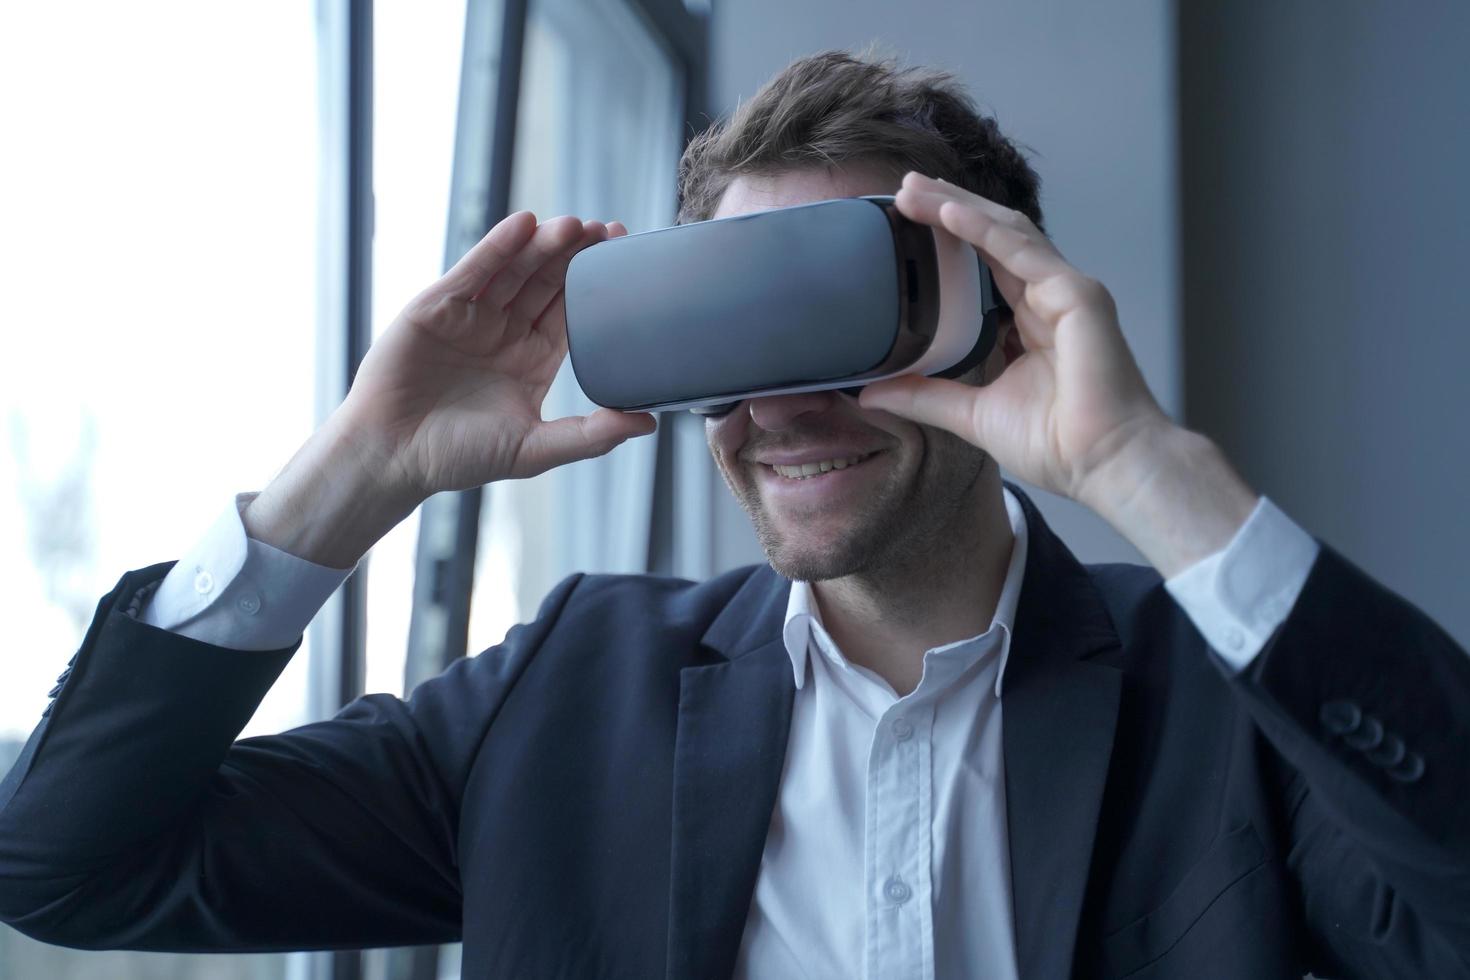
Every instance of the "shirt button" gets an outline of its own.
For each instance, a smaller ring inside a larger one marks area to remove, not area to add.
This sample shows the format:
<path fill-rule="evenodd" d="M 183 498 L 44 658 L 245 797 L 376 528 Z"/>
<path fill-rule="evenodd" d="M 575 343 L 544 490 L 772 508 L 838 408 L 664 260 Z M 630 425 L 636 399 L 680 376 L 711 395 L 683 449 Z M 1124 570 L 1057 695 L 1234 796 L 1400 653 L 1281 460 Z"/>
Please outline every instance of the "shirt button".
<path fill-rule="evenodd" d="M 900 717 L 893 722 L 891 728 L 894 737 L 899 741 L 905 741 L 912 737 L 914 733 L 914 727 L 906 718 Z"/>
<path fill-rule="evenodd" d="M 206 571 L 201 571 L 196 577 L 194 581 L 194 587 L 196 591 L 201 594 L 208 594 L 213 588 L 214 582 L 211 574 Z"/>
<path fill-rule="evenodd" d="M 1224 634 L 1224 640 L 1227 646 L 1233 650 L 1238 650 L 1244 645 L 1244 636 L 1241 630 L 1237 628 L 1231 628 Z"/>
<path fill-rule="evenodd" d="M 896 875 L 888 879 L 884 886 L 884 894 L 887 899 L 895 904 L 903 904 L 912 896 L 912 889 Z"/>
<path fill-rule="evenodd" d="M 249 615 L 254 615 L 259 611 L 261 604 L 260 599 L 254 593 L 247 593 L 240 596 L 237 602 L 238 608 L 243 612 Z"/>

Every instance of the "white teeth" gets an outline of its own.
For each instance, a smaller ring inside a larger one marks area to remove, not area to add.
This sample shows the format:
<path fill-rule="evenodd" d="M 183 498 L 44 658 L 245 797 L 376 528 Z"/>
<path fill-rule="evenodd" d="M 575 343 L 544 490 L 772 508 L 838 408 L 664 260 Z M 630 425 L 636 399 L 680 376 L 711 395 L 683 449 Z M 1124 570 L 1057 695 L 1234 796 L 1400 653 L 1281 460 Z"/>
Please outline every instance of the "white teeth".
<path fill-rule="evenodd" d="M 773 464 L 772 468 L 781 476 L 790 479 L 803 479 L 835 469 L 843 469 L 861 462 L 872 454 L 865 454 L 839 459 L 834 459 L 796 465 L 787 465 Z"/>

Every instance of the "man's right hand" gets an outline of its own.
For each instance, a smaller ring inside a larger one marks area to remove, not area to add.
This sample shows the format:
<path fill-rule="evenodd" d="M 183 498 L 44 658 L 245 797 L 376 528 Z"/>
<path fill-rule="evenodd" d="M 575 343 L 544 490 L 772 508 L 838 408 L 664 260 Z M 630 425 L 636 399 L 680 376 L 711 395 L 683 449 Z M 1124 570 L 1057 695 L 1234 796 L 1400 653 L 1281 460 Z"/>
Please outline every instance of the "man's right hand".
<path fill-rule="evenodd" d="M 543 421 L 542 402 L 567 352 L 563 289 L 567 266 L 578 249 L 627 232 L 623 226 L 562 217 L 540 224 L 526 211 L 503 219 L 444 276 L 413 299 L 366 354 L 345 401 L 243 514 L 249 536 L 329 568 L 349 568 L 385 533 L 433 492 L 471 488 L 500 479 L 528 477 L 566 463 L 603 454 L 629 438 L 655 431 L 652 415 L 599 409 L 590 415 Z"/>
<path fill-rule="evenodd" d="M 563 288 L 569 260 L 580 249 L 627 231 L 623 227 L 562 217 L 540 224 L 526 211 L 505 218 L 438 281 L 415 297 L 367 353 L 340 413 L 347 430 L 402 488 L 423 498 L 437 491 L 471 488 L 501 479 L 529 477 L 568 462 L 604 454 L 628 438 L 654 431 L 652 415 L 599 409 L 590 415 L 543 421 L 540 407 L 567 351 Z"/>

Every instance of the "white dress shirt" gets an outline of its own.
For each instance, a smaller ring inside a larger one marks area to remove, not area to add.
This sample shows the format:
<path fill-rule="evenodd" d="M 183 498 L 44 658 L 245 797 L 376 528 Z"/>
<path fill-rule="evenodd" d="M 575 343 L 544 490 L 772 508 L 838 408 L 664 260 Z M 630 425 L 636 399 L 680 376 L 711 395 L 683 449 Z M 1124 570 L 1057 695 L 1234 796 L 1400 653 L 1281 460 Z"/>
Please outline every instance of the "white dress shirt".
<path fill-rule="evenodd" d="M 984 634 L 926 651 L 920 683 L 902 699 L 877 674 L 848 662 L 824 628 L 810 585 L 793 582 L 783 633 L 797 684 L 785 766 L 737 961 L 736 977 L 882 978 L 1016 977 L 1001 732 L 1003 677 L 1025 564 L 1027 531 L 1019 501 L 1004 491 L 1015 543 L 992 623 Z M 138 613 L 149 624 L 233 649 L 278 649 L 295 641 L 332 591 L 352 571 L 323 568 L 247 537 L 239 513 L 254 494 L 241 494 L 199 544 L 177 564 Z M 1164 583 L 1227 668 L 1236 671 L 1248 665 L 1292 608 L 1319 550 L 1316 542 L 1264 497 L 1228 546 Z"/>
<path fill-rule="evenodd" d="M 1027 554 L 1027 529 L 1020 503 L 1006 489 L 1005 501 L 1015 542 L 990 628 L 981 635 L 928 650 L 917 688 L 900 698 L 880 675 L 847 661 L 823 626 L 811 585 L 793 582 L 783 634 L 797 684 L 785 767 L 735 971 L 736 977 L 882 978 L 984 977 L 1005 980 L 1017 977 L 1005 800 L 1001 692 Z"/>

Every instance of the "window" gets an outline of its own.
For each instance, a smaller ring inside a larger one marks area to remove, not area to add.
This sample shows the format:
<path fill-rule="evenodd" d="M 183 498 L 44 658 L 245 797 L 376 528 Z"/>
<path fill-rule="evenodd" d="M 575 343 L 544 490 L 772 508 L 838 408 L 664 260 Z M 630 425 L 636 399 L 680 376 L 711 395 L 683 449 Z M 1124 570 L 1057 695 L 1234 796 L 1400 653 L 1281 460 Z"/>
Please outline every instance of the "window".
<path fill-rule="evenodd" d="M 34 4 L 0 9 L 0 85 L 17 94 L 0 107 L 0 132 L 12 151 L 0 184 L 0 297 L 8 314 L 8 353 L 0 362 L 0 545 L 10 546 L 7 619 L 21 631 L 0 685 L 0 773 L 9 769 L 103 596 L 124 571 L 182 556 L 239 492 L 264 487 L 336 402 L 346 340 L 345 281 L 370 282 L 373 336 L 443 267 L 455 156 L 471 158 L 480 188 L 491 169 L 491 126 L 476 134 L 458 106 L 466 25 L 485 27 L 472 68 L 482 98 L 484 76 L 504 54 L 498 26 L 523 0 L 455 0 L 431 5 L 271 1 L 241 9 L 156 0 L 144 6 L 89 6 L 82 30 L 75 9 Z M 638 0 L 590 5 L 574 0 L 529 0 L 518 123 L 511 189 L 511 207 L 623 220 L 635 233 L 671 222 L 693 28 L 683 15 Z M 470 652 L 491 645 L 571 569 L 643 571 L 648 560 L 656 443 L 650 438 L 607 457 L 491 491 L 483 516 Z M 73 951 L 42 945 L 0 925 L 0 976 L 241 980 L 457 975 L 457 950 L 315 955 L 203 956 Z M 419 523 L 417 513 L 384 538 L 366 560 L 366 689 L 402 691 Z M 244 733 L 281 732 L 329 709 L 344 630 L 322 629 L 323 615 Z M 370 162 L 375 196 L 371 279 L 352 280 L 346 169 Z M 372 12 L 372 148 L 349 149 L 348 98 L 365 94 L 348 80 L 347 60 L 364 52 L 343 39 Z M 590 411 L 568 369 L 551 393 L 548 415 Z M 682 57 L 667 46 L 669 23 L 651 23 L 647 10 L 678 28 Z"/>
<path fill-rule="evenodd" d="M 13 639 L 0 690 L 0 767 L 7 769 L 46 705 L 48 691 L 78 645 L 97 603 L 123 572 L 180 556 L 240 491 L 262 487 L 314 426 L 318 122 L 316 41 L 312 7 L 285 1 L 240 7 L 178 2 L 87 6 L 83 30 L 71 5 L 13 4 L 0 8 L 0 136 L 8 150 L 0 191 L 0 303 L 6 311 L 6 354 L 0 358 L 0 545 L 10 557 L 4 610 Z M 0 925 L 0 976 L 97 978 L 172 977 L 264 979 L 286 976 L 288 956 L 198 957 L 76 952 L 40 945 Z M 309 649 L 302 651 L 262 705 L 247 732 L 279 731 L 306 720 Z"/>
<path fill-rule="evenodd" d="M 379 336 L 414 295 L 439 277 L 443 269 L 466 5 L 460 0 L 431 4 L 376 3 L 374 11 L 374 220 L 373 336 Z M 419 525 L 418 510 L 375 545 L 367 560 L 366 691 L 403 693 L 413 589 L 414 557 Z"/>
<path fill-rule="evenodd" d="M 634 5 L 623 3 L 588 5 L 572 0 L 537 0 L 529 5 L 511 192 L 511 209 L 528 208 L 542 218 L 570 212 L 586 219 L 621 220 L 634 234 L 673 223 L 676 167 L 681 144 L 685 82 L 681 66 Z M 559 579 L 575 571 L 638 572 L 647 571 L 656 446 L 654 437 L 629 441 L 606 457 L 559 468 L 534 479 L 491 485 L 484 508 L 470 623 L 469 651 L 474 652 L 498 643 L 511 624 L 532 617 L 542 598 Z M 567 363 L 549 393 L 544 412 L 547 418 L 591 412 L 595 407 L 579 390 Z"/>

